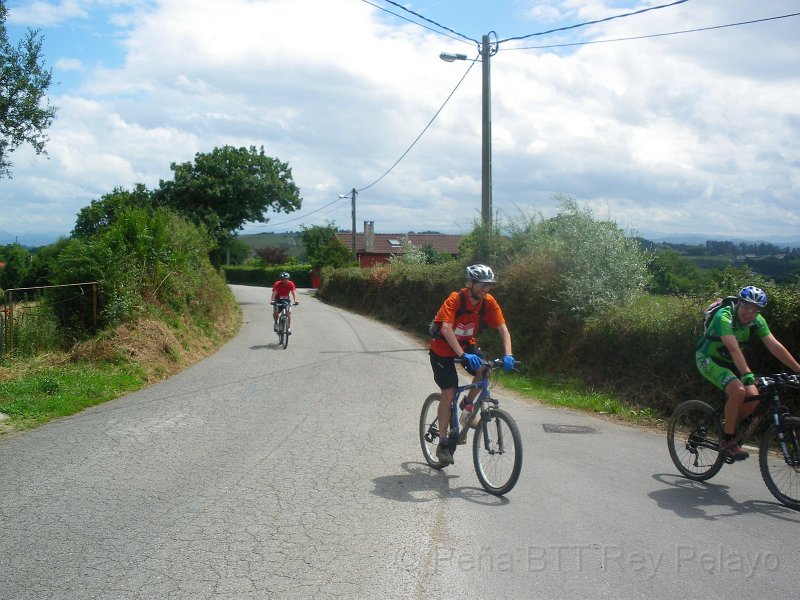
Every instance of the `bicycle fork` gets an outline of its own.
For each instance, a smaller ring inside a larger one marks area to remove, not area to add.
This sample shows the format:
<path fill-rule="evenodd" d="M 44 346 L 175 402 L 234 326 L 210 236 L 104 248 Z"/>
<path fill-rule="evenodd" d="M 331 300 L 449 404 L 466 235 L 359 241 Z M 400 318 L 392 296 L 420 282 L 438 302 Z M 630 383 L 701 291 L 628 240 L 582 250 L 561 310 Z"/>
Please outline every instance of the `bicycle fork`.
<path fill-rule="evenodd" d="M 782 454 L 785 461 L 788 466 L 796 468 L 800 465 L 800 457 L 793 457 L 788 446 L 783 426 L 783 422 L 780 410 L 775 410 L 773 418 L 776 428 L 778 443 Z M 796 454 L 798 452 L 798 439 L 795 431 L 791 429 L 792 437 L 791 442 Z M 789 415 L 784 411 L 783 417 Z"/>

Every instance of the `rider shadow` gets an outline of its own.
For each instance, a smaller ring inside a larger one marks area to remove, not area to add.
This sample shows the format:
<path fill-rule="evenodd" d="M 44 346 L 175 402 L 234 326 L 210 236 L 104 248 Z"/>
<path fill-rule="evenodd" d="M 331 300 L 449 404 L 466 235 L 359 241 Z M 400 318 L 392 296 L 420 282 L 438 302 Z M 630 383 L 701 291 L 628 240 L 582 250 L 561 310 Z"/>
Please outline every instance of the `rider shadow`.
<path fill-rule="evenodd" d="M 373 479 L 375 487 L 371 493 L 393 501 L 418 503 L 427 502 L 445 498 L 460 498 L 473 503 L 489 506 L 501 506 L 509 504 L 509 500 L 504 497 L 498 497 L 487 493 L 481 488 L 472 486 L 452 487 L 451 482 L 460 477 L 445 470 L 436 470 L 429 467 L 426 463 L 406 462 L 401 464 L 405 474 L 384 476 Z"/>
<path fill-rule="evenodd" d="M 795 523 L 800 523 L 800 514 L 779 503 L 753 500 L 742 503 L 734 501 L 729 494 L 729 486 L 695 481 L 672 474 L 654 474 L 653 478 L 663 484 L 670 486 L 648 493 L 649 497 L 656 501 L 659 507 L 672 511 L 680 517 L 702 519 L 712 521 L 727 517 L 758 513 Z"/>
<path fill-rule="evenodd" d="M 264 350 L 268 349 L 277 350 L 284 350 L 281 344 L 277 342 L 272 343 L 255 345 L 249 347 L 250 350 Z"/>

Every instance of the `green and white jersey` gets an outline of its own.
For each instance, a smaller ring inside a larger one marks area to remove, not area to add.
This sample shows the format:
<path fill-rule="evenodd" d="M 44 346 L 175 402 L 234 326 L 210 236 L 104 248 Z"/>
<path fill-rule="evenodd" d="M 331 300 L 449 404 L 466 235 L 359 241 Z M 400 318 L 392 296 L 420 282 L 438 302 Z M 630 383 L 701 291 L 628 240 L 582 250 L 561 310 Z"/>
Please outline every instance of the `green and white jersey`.
<path fill-rule="evenodd" d="M 721 340 L 721 336 L 732 335 L 737 339 L 740 348 L 744 348 L 750 339 L 752 330 L 754 330 L 760 339 L 769 335 L 770 331 L 766 321 L 760 313 L 748 324 L 740 323 L 737 315 L 736 306 L 726 306 L 717 311 L 709 324 L 706 332 L 698 341 L 697 352 L 706 355 L 716 362 L 728 365 L 732 364 L 732 359 L 726 345 Z"/>

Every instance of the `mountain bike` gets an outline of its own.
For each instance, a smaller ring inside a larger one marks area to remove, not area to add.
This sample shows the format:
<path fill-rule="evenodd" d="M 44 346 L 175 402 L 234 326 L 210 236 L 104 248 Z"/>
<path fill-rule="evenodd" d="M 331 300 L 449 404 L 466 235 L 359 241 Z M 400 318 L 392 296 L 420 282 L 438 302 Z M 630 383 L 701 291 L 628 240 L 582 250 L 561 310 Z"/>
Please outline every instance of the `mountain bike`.
<path fill-rule="evenodd" d="M 491 373 L 503 364 L 502 358 L 483 362 L 484 367 L 482 381 L 458 387 L 452 404 L 448 435 L 451 452 L 455 455 L 457 446 L 466 444 L 467 435 L 471 428 L 475 429 L 472 447 L 473 464 L 479 481 L 488 493 L 499 496 L 506 494 L 514 487 L 519 477 L 522 465 L 522 441 L 518 426 L 510 414 L 499 408 L 499 401 L 491 397 Z M 423 404 L 419 424 L 420 441 L 423 454 L 428 465 L 437 470 L 447 466 L 435 456 L 440 434 L 437 414 L 441 393 L 433 393 L 426 398 Z M 459 399 L 464 393 L 477 387 L 481 392 L 473 401 L 471 413 L 465 423 L 459 423 Z M 522 364 L 515 360 L 515 368 Z"/>
<path fill-rule="evenodd" d="M 764 483 L 775 498 L 788 507 L 800 510 L 800 418 L 792 416 L 781 403 L 779 392 L 787 388 L 800 388 L 800 379 L 796 374 L 778 373 L 756 379 L 759 395 L 746 398 L 744 402 L 759 402 L 757 409 L 749 416 L 743 419 L 737 430 L 737 440 L 740 445 L 757 438 L 756 431 L 760 432 L 759 451 L 759 466 Z M 716 475 L 725 464 L 736 461 L 720 452 L 723 433 L 724 402 L 716 409 L 699 400 L 690 400 L 678 405 L 670 420 L 667 434 L 669 453 L 677 469 L 687 478 L 697 481 L 705 481 Z"/>
<path fill-rule="evenodd" d="M 280 299 L 273 302 L 271 300 L 270 304 L 275 305 L 278 311 L 277 332 L 279 343 L 285 350 L 287 347 L 291 333 L 289 330 L 289 307 L 293 304 L 287 299 Z M 295 307 L 298 303 L 294 303 Z"/>

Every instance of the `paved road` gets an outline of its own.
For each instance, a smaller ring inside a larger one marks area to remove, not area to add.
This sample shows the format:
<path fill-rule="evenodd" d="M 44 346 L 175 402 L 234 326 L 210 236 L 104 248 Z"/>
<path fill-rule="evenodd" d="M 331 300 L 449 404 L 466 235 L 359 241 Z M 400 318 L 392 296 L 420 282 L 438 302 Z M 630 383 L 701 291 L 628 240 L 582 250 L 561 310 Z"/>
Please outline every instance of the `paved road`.
<path fill-rule="evenodd" d="M 708 484 L 694 484 L 675 475 L 663 436 L 497 394 L 519 423 L 524 437 L 525 462 L 519 485 L 505 498 L 491 497 L 481 490 L 465 452 L 456 455 L 457 465 L 437 473 L 423 465 L 416 432 L 419 404 L 433 389 L 426 352 L 419 342 L 389 327 L 324 304 L 303 292 L 289 349 L 280 349 L 268 325 L 266 289 L 234 287 L 246 317 L 241 333 L 214 356 L 161 384 L 29 432 L 0 438 L 0 599 L 164 599 L 442 598 L 452 595 L 474 598 L 704 598 L 795 597 L 800 514 L 775 503 L 760 480 L 754 459 L 727 469 Z M 592 425 L 594 434 L 545 433 L 543 424 Z"/>

